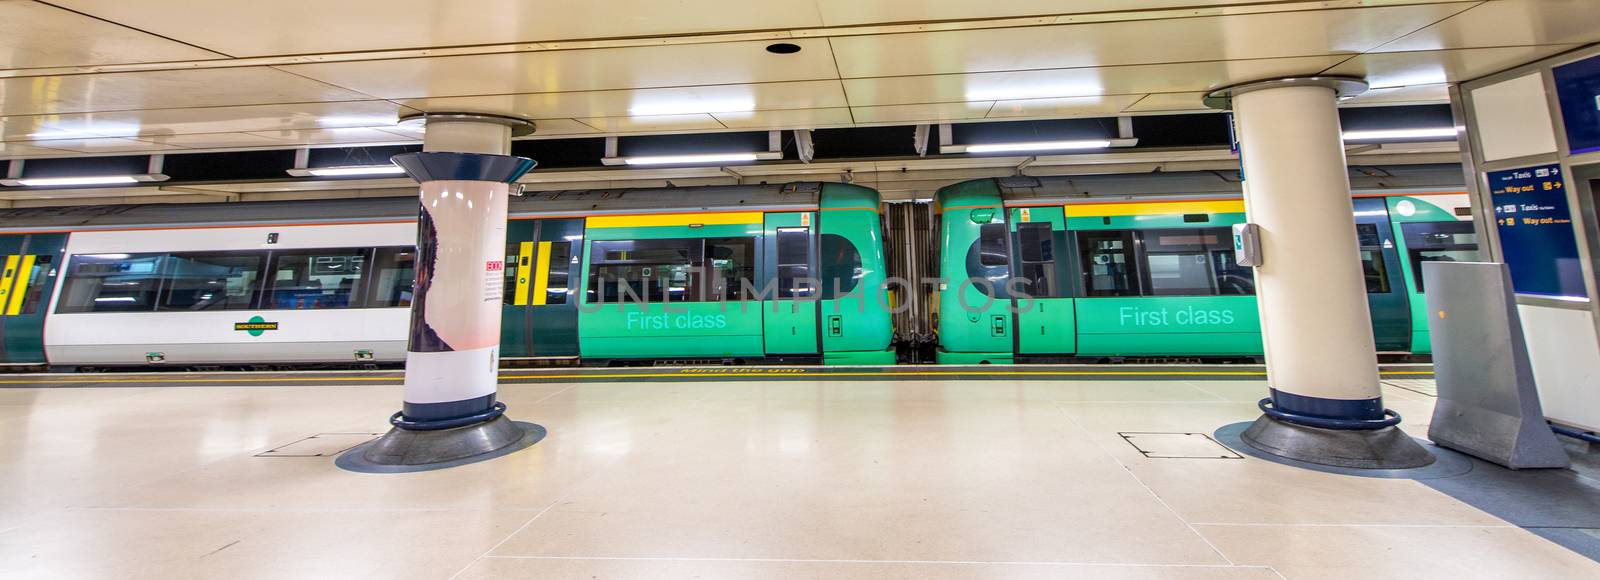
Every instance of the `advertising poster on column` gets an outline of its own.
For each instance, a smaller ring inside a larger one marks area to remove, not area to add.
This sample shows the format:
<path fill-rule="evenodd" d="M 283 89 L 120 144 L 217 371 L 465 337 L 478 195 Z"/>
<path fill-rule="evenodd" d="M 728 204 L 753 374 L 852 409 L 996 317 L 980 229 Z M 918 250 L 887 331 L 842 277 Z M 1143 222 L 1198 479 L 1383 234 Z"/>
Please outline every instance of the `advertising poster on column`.
<path fill-rule="evenodd" d="M 1552 164 L 1486 173 L 1503 257 L 1509 268 L 1515 293 L 1569 300 L 1587 300 L 1587 295 L 1565 186 L 1560 165 Z"/>

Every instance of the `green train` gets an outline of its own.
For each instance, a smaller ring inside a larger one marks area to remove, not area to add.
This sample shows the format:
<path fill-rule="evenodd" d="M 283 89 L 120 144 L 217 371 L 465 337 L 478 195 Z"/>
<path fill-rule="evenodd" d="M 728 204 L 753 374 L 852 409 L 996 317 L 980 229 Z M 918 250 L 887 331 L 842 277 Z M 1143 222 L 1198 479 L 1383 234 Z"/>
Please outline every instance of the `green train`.
<path fill-rule="evenodd" d="M 1235 265 L 1230 227 L 1245 220 L 1242 198 L 1236 197 L 1151 197 L 1112 200 L 1069 195 L 1046 180 L 1015 187 L 994 178 L 952 184 L 936 192 L 933 209 L 939 242 L 936 264 L 941 282 L 931 301 L 937 340 L 936 361 L 946 364 L 997 364 L 1032 361 L 1156 359 L 1247 359 L 1261 356 L 1262 346 L 1252 269 Z M 1428 260 L 1475 260 L 1477 246 L 1465 192 L 1408 192 L 1357 193 L 1352 200 L 1378 351 L 1401 356 L 1430 354 L 1420 264 Z"/>
<path fill-rule="evenodd" d="M 895 364 L 889 311 L 878 307 L 886 277 L 879 195 L 875 190 L 841 183 L 811 183 L 778 187 L 706 188 L 695 191 L 696 209 L 646 213 L 614 212 L 567 218 L 512 219 L 508 229 L 508 242 L 516 248 L 503 318 L 503 358 L 580 357 L 588 364 L 612 364 L 639 361 L 670 364 L 716 364 L 757 361 L 838 364 Z M 633 197 L 647 201 L 652 192 L 632 192 Z"/>

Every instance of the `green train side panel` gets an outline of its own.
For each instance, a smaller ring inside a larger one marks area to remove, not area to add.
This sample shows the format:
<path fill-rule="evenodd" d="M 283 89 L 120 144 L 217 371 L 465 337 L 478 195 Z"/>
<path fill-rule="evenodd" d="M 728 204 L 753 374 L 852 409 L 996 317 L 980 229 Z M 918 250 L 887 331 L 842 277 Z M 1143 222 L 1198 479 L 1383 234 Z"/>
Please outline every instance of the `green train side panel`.
<path fill-rule="evenodd" d="M 578 292 L 579 347 L 583 357 L 605 359 L 704 357 L 763 357 L 763 302 L 703 302 L 664 304 L 588 304 L 586 292 Z M 585 232 L 582 266 L 578 280 L 587 288 L 593 241 L 620 240 L 762 236 L 762 223 L 747 224 L 708 224 L 701 227 L 662 226 L 589 228 Z"/>
<path fill-rule="evenodd" d="M 579 356 L 577 296 L 584 285 L 577 273 L 579 269 L 575 259 L 563 264 L 552 263 L 548 265 L 549 270 L 566 269 L 568 273 L 568 290 L 565 304 L 550 304 L 529 307 L 530 342 L 533 356 Z M 571 242 L 574 249 L 583 245 L 584 223 L 583 219 L 541 219 L 537 242 Z"/>
<path fill-rule="evenodd" d="M 776 355 L 815 355 L 818 351 L 818 302 L 813 300 L 790 299 L 762 302 L 764 324 L 763 333 L 766 353 Z M 777 240 L 778 228 L 808 227 L 815 222 L 816 212 L 790 212 L 786 213 L 769 213 L 765 215 L 765 235 L 768 240 Z M 775 264 L 775 244 L 767 244 L 767 263 Z M 774 277 L 776 268 L 772 269 Z"/>
<path fill-rule="evenodd" d="M 1415 280 L 1418 275 L 1413 270 L 1409 252 L 1401 227 L 1404 223 L 1456 221 L 1462 219 L 1450 211 L 1422 198 L 1405 196 L 1386 198 L 1389 216 L 1393 226 L 1393 234 L 1400 259 L 1401 271 L 1406 293 L 1410 303 L 1411 331 L 1410 351 L 1414 354 L 1431 354 L 1431 340 L 1429 330 L 1429 318 L 1424 294 L 1417 291 Z"/>
<path fill-rule="evenodd" d="M 596 312 L 581 312 L 581 348 L 585 357 L 610 358 L 737 357 L 760 357 L 764 355 L 762 348 L 762 316 L 752 311 L 744 311 L 735 303 L 699 302 L 667 305 L 610 304 L 594 305 Z"/>
<path fill-rule="evenodd" d="M 983 224 L 1004 222 L 1005 218 L 998 189 L 993 180 L 975 180 L 956 184 L 939 190 L 935 199 L 935 207 L 941 216 L 939 277 L 943 279 L 938 292 L 938 333 L 940 346 L 936 356 L 941 364 L 975 364 L 979 362 L 1010 362 L 1014 351 L 1009 303 L 991 299 L 973 284 L 965 283 L 969 277 L 966 260 Z"/>
<path fill-rule="evenodd" d="M 1031 307 L 1019 300 L 1017 319 L 1017 352 L 1024 354 L 1070 354 L 1076 352 L 1076 318 L 1074 298 L 1045 298 L 1035 300 Z"/>
<path fill-rule="evenodd" d="M 819 233 L 838 235 L 849 241 L 860 254 L 861 277 L 854 289 L 844 295 L 819 301 L 824 362 L 828 364 L 863 364 L 863 356 L 879 362 L 869 364 L 893 364 L 894 356 L 891 346 L 893 331 L 885 283 L 887 278 L 879 195 L 875 190 L 847 184 L 826 183 L 820 194 Z M 825 255 L 819 259 L 825 261 L 830 258 Z"/>
<path fill-rule="evenodd" d="M 501 335 L 501 357 L 525 357 L 534 356 L 530 340 L 531 331 L 528 314 L 529 307 L 503 303 L 502 308 Z M 517 248 L 521 242 L 533 242 L 538 223 L 534 220 L 512 220 L 507 224 L 507 242 L 508 248 L 506 264 L 507 277 L 505 284 L 514 290 L 520 278 L 526 276 L 529 284 L 533 284 L 532 277 L 536 266 L 531 258 L 525 265 L 518 260 L 519 251 L 511 248 Z"/>
<path fill-rule="evenodd" d="M 0 298 L 0 363 L 23 364 L 42 364 L 46 362 L 43 340 L 43 327 L 63 257 L 62 252 L 67 238 L 67 234 L 21 234 L 17 235 L 0 235 L 0 267 L 6 265 L 6 256 L 17 256 L 17 263 L 12 269 L 10 278 L 3 281 L 10 286 Z M 23 269 L 24 256 L 32 256 L 32 266 Z"/>
<path fill-rule="evenodd" d="M 527 264 L 521 263 L 519 249 L 521 243 L 532 243 L 536 249 L 539 242 L 570 243 L 577 247 L 582 245 L 583 219 L 544 219 L 540 220 L 512 220 L 507 225 L 507 276 L 505 282 L 508 296 L 514 293 L 519 282 L 531 287 L 537 286 L 539 274 L 558 269 L 567 270 L 569 287 L 565 304 L 535 305 L 531 293 L 524 305 L 516 305 L 509 297 L 502 307 L 501 346 L 502 357 L 578 356 L 577 310 L 575 289 L 577 266 L 574 262 L 539 265 L 536 251 L 530 255 Z"/>
<path fill-rule="evenodd" d="M 1101 356 L 1153 355 L 1260 355 L 1262 350 L 1259 316 L 1255 296 L 1175 296 L 1171 297 L 1080 298 L 1074 301 L 1079 330 L 1078 351 L 1080 355 Z"/>
<path fill-rule="evenodd" d="M 950 365 L 1008 364 L 1014 363 L 1015 356 L 1009 352 L 983 353 L 961 352 L 949 352 L 941 349 L 935 352 L 935 359 L 937 364 Z"/>
<path fill-rule="evenodd" d="M 1016 351 L 1020 354 L 1070 354 L 1076 351 L 1076 317 L 1072 297 L 1036 298 L 1031 303 L 1019 297 L 1015 299 L 1017 312 L 1015 316 L 1017 342 Z M 1026 224 L 1049 224 L 1052 231 L 1052 249 L 1056 267 L 1056 282 L 1070 296 L 1076 293 L 1074 288 L 1070 244 L 1065 232 L 1066 224 L 1062 206 L 1049 206 L 1011 209 L 1010 229 L 1015 243 L 1021 243 L 1016 234 Z M 1020 252 L 1014 249 L 1012 259 L 1015 266 L 1021 259 Z"/>

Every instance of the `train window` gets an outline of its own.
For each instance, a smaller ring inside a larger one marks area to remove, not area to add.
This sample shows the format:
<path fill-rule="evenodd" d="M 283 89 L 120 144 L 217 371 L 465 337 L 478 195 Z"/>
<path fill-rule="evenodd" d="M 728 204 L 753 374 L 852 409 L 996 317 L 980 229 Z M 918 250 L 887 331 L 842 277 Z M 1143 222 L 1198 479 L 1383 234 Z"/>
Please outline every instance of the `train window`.
<path fill-rule="evenodd" d="M 803 297 L 812 295 L 815 289 L 808 286 L 803 280 L 810 277 L 809 246 L 811 237 L 809 228 L 778 228 L 776 237 L 777 255 L 778 297 L 783 298 Z"/>
<path fill-rule="evenodd" d="M 1161 296 L 1228 295 L 1250 295 L 1254 293 L 1253 272 L 1236 264 L 1229 231 L 1223 228 L 1152 230 L 1139 233 L 1146 256 L 1145 264 L 1149 278 L 1149 294 Z"/>
<path fill-rule="evenodd" d="M 369 291 L 365 303 L 365 307 L 410 307 L 414 292 L 416 251 L 413 247 L 387 247 L 377 249 L 372 267 L 372 273 L 369 283 Z"/>
<path fill-rule="evenodd" d="M 1131 231 L 1087 231 L 1078 233 L 1078 238 L 1084 291 L 1086 296 L 1098 297 L 1117 296 L 1138 296 L 1139 292 L 1135 282 L 1133 263 L 1133 235 Z"/>
<path fill-rule="evenodd" d="M 1009 264 L 1008 253 L 1005 246 L 1006 226 L 1002 223 L 989 223 L 980 226 L 978 243 L 979 247 L 979 262 L 981 266 L 1005 266 Z"/>
<path fill-rule="evenodd" d="M 1458 221 L 1454 222 L 1426 222 L 1401 224 L 1402 233 L 1405 239 L 1416 292 L 1424 292 L 1422 263 L 1432 261 L 1475 261 L 1479 260 L 1476 236 L 1471 222 Z"/>
<path fill-rule="evenodd" d="M 1390 293 L 1391 289 L 1390 277 L 1381 250 L 1363 248 L 1359 251 L 1365 283 L 1367 293 L 1372 294 Z"/>
<path fill-rule="evenodd" d="M 1146 251 L 1146 266 L 1149 276 L 1150 294 L 1158 296 L 1214 295 L 1214 280 L 1211 270 L 1209 250 L 1218 241 L 1198 230 L 1178 230 L 1142 232 Z"/>
<path fill-rule="evenodd" d="M 258 252 L 214 252 L 210 253 L 175 253 L 168 256 L 162 300 L 157 310 L 191 311 L 206 310 L 236 310 L 251 309 L 259 288 L 259 281 L 264 255 Z"/>
<path fill-rule="evenodd" d="M 755 284 L 754 266 L 755 268 L 754 252 L 755 242 L 753 237 L 733 237 L 729 238 L 710 238 L 705 241 L 705 252 L 706 286 L 704 295 L 706 301 L 740 301 L 742 283 Z"/>
<path fill-rule="evenodd" d="M 1053 226 L 1048 223 L 1023 223 L 1018 226 L 1019 277 L 1023 281 L 1021 287 L 1028 295 L 1039 298 L 1061 297 L 1061 287 L 1056 278 L 1056 266 L 1054 252 L 1054 235 Z"/>
<path fill-rule="evenodd" d="M 307 251 L 276 252 L 272 255 L 269 276 L 270 288 L 263 302 L 263 308 L 280 309 L 335 309 L 359 306 L 360 287 L 368 249 L 323 249 Z"/>
<path fill-rule="evenodd" d="M 128 254 L 117 253 L 78 255 L 72 257 L 56 313 L 112 312 L 137 312 L 154 310 L 161 279 L 162 264 L 166 254 Z"/>
<path fill-rule="evenodd" d="M 826 300 L 849 294 L 856 288 L 863 275 L 861 254 L 854 244 L 847 239 L 836 234 L 823 233 L 820 240 L 821 253 L 820 264 L 822 299 Z"/>
<path fill-rule="evenodd" d="M 597 241 L 592 243 L 590 252 L 591 262 L 588 298 L 589 303 L 614 303 L 639 300 L 649 303 L 661 303 L 664 298 L 672 302 L 699 302 L 700 266 L 704 249 L 704 239 L 665 239 L 622 241 Z"/>
<path fill-rule="evenodd" d="M 987 296 L 991 296 L 997 299 L 1010 299 L 1006 286 L 1010 275 L 1009 266 L 1009 257 L 1005 246 L 1006 228 L 1005 223 L 989 223 L 980 225 L 978 237 L 969 248 L 966 258 L 967 275 L 974 289 Z M 962 283 L 960 280 L 951 280 L 952 284 Z"/>
<path fill-rule="evenodd" d="M 546 278 L 546 292 L 545 305 L 551 305 L 566 304 L 569 291 L 569 277 L 572 254 L 572 241 L 551 242 L 547 266 L 548 270 Z"/>
<path fill-rule="evenodd" d="M 1255 295 L 1254 272 L 1251 267 L 1238 265 L 1231 245 L 1221 248 L 1211 249 L 1211 259 L 1217 282 L 1217 294 L 1222 295 Z M 1231 232 L 1227 232 L 1226 240 L 1231 238 Z"/>

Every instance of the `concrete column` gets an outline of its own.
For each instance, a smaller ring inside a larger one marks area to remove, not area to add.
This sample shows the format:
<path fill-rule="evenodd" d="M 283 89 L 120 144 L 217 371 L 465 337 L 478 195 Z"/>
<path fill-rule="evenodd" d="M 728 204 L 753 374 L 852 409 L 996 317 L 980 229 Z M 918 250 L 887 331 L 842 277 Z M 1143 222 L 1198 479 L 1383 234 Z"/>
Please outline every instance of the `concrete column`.
<path fill-rule="evenodd" d="M 1254 270 L 1271 397 L 1262 401 L 1263 417 L 1242 438 L 1254 447 L 1296 459 L 1352 467 L 1397 467 L 1390 457 L 1367 457 L 1329 442 L 1342 436 L 1354 446 L 1371 446 L 1371 441 L 1356 441 L 1378 435 L 1408 461 L 1432 461 L 1432 456 L 1394 428 L 1399 416 L 1386 414 L 1381 397 L 1374 339 L 1360 257 L 1337 105 L 1338 96 L 1365 91 L 1365 82 L 1340 78 L 1298 78 L 1249 83 L 1212 94 L 1231 101 L 1241 153 L 1247 219 L 1260 228 L 1263 263 Z M 1304 449 L 1308 433 L 1320 445 Z"/>
<path fill-rule="evenodd" d="M 494 457 L 526 440 L 537 426 L 513 422 L 503 416 L 505 405 L 496 401 L 507 212 L 511 184 L 534 167 L 534 160 L 507 155 L 514 132 L 532 132 L 532 123 L 523 120 L 479 115 L 434 115 L 426 118 L 423 152 L 395 156 L 392 160 L 420 183 L 415 287 L 413 292 L 402 410 L 390 418 L 394 428 L 380 440 L 346 454 L 360 453 L 361 463 L 415 470 L 442 467 Z"/>

